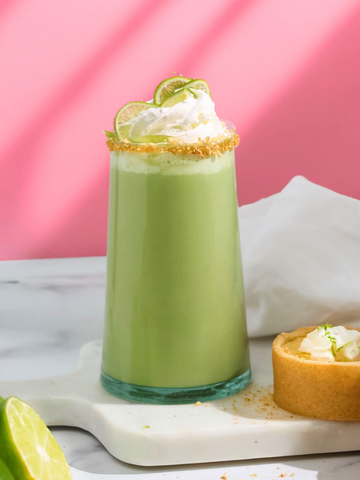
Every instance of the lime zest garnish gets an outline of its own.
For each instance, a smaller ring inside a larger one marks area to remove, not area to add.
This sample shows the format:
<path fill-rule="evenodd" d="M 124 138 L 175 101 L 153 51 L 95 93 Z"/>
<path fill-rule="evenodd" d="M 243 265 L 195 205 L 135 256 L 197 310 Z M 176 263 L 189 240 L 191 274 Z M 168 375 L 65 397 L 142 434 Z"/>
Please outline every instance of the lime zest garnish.
<path fill-rule="evenodd" d="M 144 428 L 142 429 L 148 429 L 151 427 L 147 425 L 146 425 L 142 427 Z"/>
<path fill-rule="evenodd" d="M 318 330 L 324 329 L 325 330 L 332 328 L 334 327 L 330 324 L 326 323 L 325 324 L 321 324 L 318 326 Z"/>
<path fill-rule="evenodd" d="M 124 136 L 124 131 L 122 131 L 122 127 L 133 118 L 143 111 L 152 108 L 158 108 L 158 106 L 151 103 L 143 102 L 129 102 L 120 109 L 117 113 L 114 120 L 114 130 L 117 136 L 120 138 Z"/>
<path fill-rule="evenodd" d="M 336 341 L 334 337 L 332 336 L 331 336 L 330 332 L 325 332 L 325 336 L 331 341 L 331 352 L 334 357 L 336 357 Z"/>
<path fill-rule="evenodd" d="M 327 323 L 323 324 L 325 325 L 319 325 L 318 330 L 324 329 L 324 335 L 330 340 L 331 344 L 331 353 L 335 359 L 336 355 L 336 340 L 331 334 L 328 330 L 333 328 L 333 326 Z"/>
<path fill-rule="evenodd" d="M 180 89 L 192 80 L 188 78 L 180 76 L 176 76 L 164 80 L 158 85 L 155 91 L 154 96 L 154 103 L 157 105 L 161 105 L 164 101 L 167 98 L 174 94 L 176 90 Z"/>
<path fill-rule="evenodd" d="M 353 341 L 348 341 L 350 342 L 347 342 L 337 349 L 337 352 L 341 351 L 342 349 L 351 343 L 353 343 Z"/>

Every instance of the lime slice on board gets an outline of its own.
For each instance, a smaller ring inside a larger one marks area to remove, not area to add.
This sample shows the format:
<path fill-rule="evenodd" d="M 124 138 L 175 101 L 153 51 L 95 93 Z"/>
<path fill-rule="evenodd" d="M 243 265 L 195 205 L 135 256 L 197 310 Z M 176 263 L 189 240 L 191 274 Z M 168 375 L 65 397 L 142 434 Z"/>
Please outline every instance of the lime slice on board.
<path fill-rule="evenodd" d="M 6 464 L 0 459 L 0 479 L 3 480 L 15 480 Z"/>
<path fill-rule="evenodd" d="M 132 102 L 128 103 L 121 108 L 117 113 L 114 120 L 114 130 L 116 134 L 120 137 L 126 136 L 123 128 L 123 124 L 135 117 L 141 112 L 150 108 L 158 108 L 158 106 L 151 103 L 143 102 Z"/>
<path fill-rule="evenodd" d="M 11 471 L 13 476 L 18 480 L 71 480 L 72 476 L 68 464 L 62 451 L 52 434 L 36 412 L 26 403 L 15 397 L 11 397 L 0 403 L 0 440 L 1 450 L 0 454 L 3 460 Z"/>
<path fill-rule="evenodd" d="M 192 80 L 191 79 L 179 76 L 166 79 L 159 84 L 155 91 L 154 96 L 154 104 L 161 105 L 164 101 L 164 100 L 174 94 L 175 90 L 177 90 L 183 87 Z"/>
<path fill-rule="evenodd" d="M 171 107 L 187 99 L 187 98 L 192 96 L 191 92 L 185 88 L 179 90 L 169 97 L 165 99 L 161 105 L 159 106 L 162 108 Z"/>

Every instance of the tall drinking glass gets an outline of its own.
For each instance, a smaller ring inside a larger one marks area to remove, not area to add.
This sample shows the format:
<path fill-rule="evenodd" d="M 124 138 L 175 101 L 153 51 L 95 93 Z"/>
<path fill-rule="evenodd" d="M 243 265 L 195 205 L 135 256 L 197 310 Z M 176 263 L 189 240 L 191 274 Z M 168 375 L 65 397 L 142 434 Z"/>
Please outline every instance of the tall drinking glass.
<path fill-rule="evenodd" d="M 110 194 L 108 234 L 106 312 L 101 381 L 107 391 L 121 398 L 146 403 L 178 404 L 217 399 L 233 394 L 246 386 L 251 380 L 238 223 L 234 152 L 238 137 L 234 133 L 232 139 L 225 141 L 214 149 L 205 145 L 196 149 L 169 147 L 121 145 L 108 141 L 111 152 Z"/>

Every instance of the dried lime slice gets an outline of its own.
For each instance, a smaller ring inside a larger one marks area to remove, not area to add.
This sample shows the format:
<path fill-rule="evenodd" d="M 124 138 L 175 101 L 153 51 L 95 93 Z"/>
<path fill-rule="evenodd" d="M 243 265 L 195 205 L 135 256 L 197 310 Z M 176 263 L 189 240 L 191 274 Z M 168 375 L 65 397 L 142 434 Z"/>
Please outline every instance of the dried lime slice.
<path fill-rule="evenodd" d="M 114 130 L 118 137 L 122 137 L 126 136 L 123 128 L 123 124 L 129 122 L 132 118 L 136 117 L 139 113 L 150 108 L 158 108 L 158 106 L 151 103 L 143 102 L 130 102 L 123 106 L 117 113 L 114 120 Z"/>
<path fill-rule="evenodd" d="M 185 100 L 190 97 L 193 96 L 189 90 L 186 89 L 188 88 L 184 88 L 179 90 L 168 98 L 166 98 L 160 106 L 161 108 L 172 107 L 177 104 L 184 101 Z"/>
<path fill-rule="evenodd" d="M 46 426 L 39 416 L 29 405 L 15 397 L 10 397 L 0 403 L 0 453 L 3 461 L 16 479 L 21 480 L 71 480 L 72 476 L 63 452 L 50 431 Z"/>
<path fill-rule="evenodd" d="M 154 96 L 154 103 L 157 105 L 161 105 L 164 101 L 167 98 L 174 94 L 175 91 L 181 88 L 192 80 L 181 76 L 177 76 L 166 79 L 159 84 L 155 91 Z"/>

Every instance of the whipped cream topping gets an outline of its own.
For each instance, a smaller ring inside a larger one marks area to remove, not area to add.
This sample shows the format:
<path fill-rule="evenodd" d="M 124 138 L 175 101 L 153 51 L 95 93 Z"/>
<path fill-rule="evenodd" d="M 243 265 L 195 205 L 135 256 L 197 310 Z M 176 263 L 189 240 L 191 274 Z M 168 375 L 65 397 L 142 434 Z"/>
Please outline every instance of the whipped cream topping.
<path fill-rule="evenodd" d="M 206 92 L 198 90 L 196 93 L 198 97 L 190 96 L 185 100 L 171 107 L 157 108 L 150 108 L 142 112 L 127 123 L 130 125 L 129 137 L 139 137 L 151 135 L 161 135 L 175 137 L 179 142 L 186 143 L 197 143 L 199 139 L 204 140 L 210 137 L 211 141 L 230 136 L 230 132 L 219 119 L 215 112 L 214 102 Z"/>
<path fill-rule="evenodd" d="M 334 362 L 335 361 L 353 361 L 360 353 L 360 332 L 356 330 L 349 330 L 342 326 L 332 327 L 331 325 L 325 324 L 310 332 L 302 342 L 299 348 L 299 351 L 311 354 L 312 357 L 318 360 Z"/>

